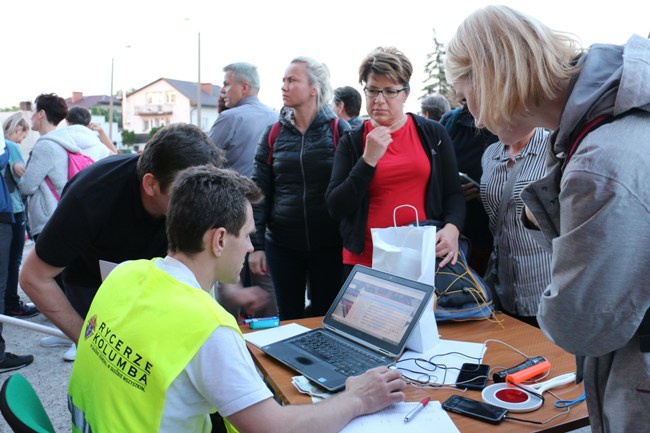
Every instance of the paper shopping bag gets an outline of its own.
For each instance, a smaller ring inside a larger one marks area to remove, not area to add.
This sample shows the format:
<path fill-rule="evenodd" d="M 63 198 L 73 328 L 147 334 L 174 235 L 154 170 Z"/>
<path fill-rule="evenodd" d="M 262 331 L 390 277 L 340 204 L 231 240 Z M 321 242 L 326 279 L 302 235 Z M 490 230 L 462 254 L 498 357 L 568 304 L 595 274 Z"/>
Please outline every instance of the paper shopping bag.
<path fill-rule="evenodd" d="M 371 228 L 371 235 L 373 243 L 373 254 L 372 267 L 392 274 L 426 283 L 434 286 L 436 263 L 435 251 L 436 241 L 436 227 L 432 225 L 424 226 L 419 226 L 419 219 L 416 211 L 416 226 L 396 226 L 384 228 Z M 394 224 L 397 210 L 402 207 L 416 208 L 409 205 L 403 205 L 395 208 L 393 214 Z"/>
<path fill-rule="evenodd" d="M 408 226 L 381 228 L 371 228 L 371 233 L 373 244 L 373 254 L 372 267 L 394 275 L 419 281 L 435 287 L 436 256 L 435 258 L 436 232 L 436 226 Z M 418 352 L 423 352 L 434 345 L 439 340 L 432 302 L 431 307 L 426 309 L 408 341 L 407 347 Z"/>

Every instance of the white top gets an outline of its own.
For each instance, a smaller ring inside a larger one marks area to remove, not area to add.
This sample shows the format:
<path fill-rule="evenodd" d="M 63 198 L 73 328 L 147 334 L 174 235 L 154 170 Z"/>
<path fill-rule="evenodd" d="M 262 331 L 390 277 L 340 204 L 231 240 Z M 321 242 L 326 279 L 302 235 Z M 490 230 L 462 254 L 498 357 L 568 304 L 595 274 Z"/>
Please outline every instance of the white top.
<path fill-rule="evenodd" d="M 211 424 L 208 414 L 215 407 L 222 417 L 226 417 L 273 396 L 260 376 L 246 347 L 244 339 L 230 327 L 220 326 L 211 335 L 183 371 L 172 383 L 167 391 L 160 432 L 194 432 L 211 433 Z M 158 267 L 182 283 L 202 290 L 192 271 L 179 261 L 169 256 L 155 262 Z"/>

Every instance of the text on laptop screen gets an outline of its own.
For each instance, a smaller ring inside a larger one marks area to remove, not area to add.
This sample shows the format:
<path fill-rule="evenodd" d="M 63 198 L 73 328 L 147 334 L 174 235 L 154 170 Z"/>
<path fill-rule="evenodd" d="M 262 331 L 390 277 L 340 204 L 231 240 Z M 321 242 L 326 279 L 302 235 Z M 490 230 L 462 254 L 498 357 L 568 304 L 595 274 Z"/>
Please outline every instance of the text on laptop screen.
<path fill-rule="evenodd" d="M 426 294 L 425 292 L 362 273 L 357 273 L 349 284 L 345 294 L 341 297 L 332 314 L 333 319 L 346 325 L 357 329 L 393 344 L 398 344 L 414 318 L 421 303 Z"/>

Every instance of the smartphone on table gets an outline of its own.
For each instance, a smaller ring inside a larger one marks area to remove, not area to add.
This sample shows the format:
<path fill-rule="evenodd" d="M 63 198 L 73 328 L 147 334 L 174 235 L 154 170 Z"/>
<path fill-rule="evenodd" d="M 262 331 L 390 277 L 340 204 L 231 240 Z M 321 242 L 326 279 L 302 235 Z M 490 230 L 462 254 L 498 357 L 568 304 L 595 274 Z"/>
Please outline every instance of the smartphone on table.
<path fill-rule="evenodd" d="M 445 410 L 493 424 L 498 424 L 504 419 L 508 412 L 507 409 L 485 403 L 462 396 L 458 395 L 453 395 L 442 404 L 442 408 Z"/>
<path fill-rule="evenodd" d="M 483 390 L 487 384 L 490 367 L 490 365 L 470 363 L 464 363 L 462 366 L 456 381 L 456 387 L 462 389 Z"/>

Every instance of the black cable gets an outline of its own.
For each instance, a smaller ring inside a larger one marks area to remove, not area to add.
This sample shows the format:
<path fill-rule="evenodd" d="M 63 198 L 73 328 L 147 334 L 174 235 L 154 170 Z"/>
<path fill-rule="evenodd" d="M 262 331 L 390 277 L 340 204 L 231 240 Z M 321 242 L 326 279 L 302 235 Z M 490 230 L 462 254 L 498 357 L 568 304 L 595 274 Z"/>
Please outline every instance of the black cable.
<path fill-rule="evenodd" d="M 506 415 L 503 419 L 516 421 L 529 423 L 536 424 L 544 424 L 544 422 L 529 420 L 518 418 L 513 417 Z"/>

